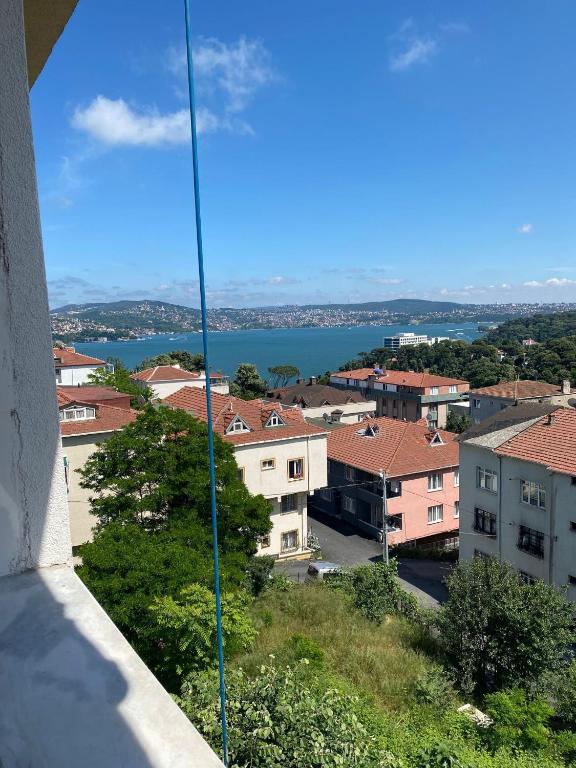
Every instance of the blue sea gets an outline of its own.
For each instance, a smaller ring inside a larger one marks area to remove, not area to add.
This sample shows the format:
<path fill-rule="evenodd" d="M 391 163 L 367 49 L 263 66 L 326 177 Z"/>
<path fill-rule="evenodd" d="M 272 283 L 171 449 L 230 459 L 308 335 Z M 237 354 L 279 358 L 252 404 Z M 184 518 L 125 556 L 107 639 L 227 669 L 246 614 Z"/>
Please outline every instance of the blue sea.
<path fill-rule="evenodd" d="M 339 366 L 359 353 L 382 345 L 383 337 L 401 332 L 409 331 L 430 336 L 445 336 L 453 339 L 471 341 L 479 337 L 476 323 L 424 324 L 416 326 L 399 325 L 358 327 L 249 330 L 211 332 L 209 338 L 210 365 L 212 369 L 232 375 L 240 363 L 254 363 L 262 375 L 266 378 L 268 367 L 283 364 L 291 364 L 299 368 L 303 376 L 315 375 L 330 370 L 337 370 Z M 145 358 L 178 349 L 186 350 L 194 353 L 202 351 L 202 339 L 200 333 L 156 335 L 139 341 L 78 343 L 74 346 L 80 352 L 103 359 L 110 357 L 120 358 L 128 368 L 133 368 Z"/>

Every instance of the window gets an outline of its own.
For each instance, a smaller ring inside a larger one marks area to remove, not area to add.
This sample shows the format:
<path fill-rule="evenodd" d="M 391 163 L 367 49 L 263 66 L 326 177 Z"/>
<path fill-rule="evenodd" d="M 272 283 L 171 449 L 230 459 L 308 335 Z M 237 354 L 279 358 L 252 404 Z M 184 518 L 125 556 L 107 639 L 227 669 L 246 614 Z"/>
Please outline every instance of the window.
<path fill-rule="evenodd" d="M 228 433 L 249 432 L 250 430 L 243 420 L 242 420 L 240 416 L 236 416 L 226 429 L 227 434 Z"/>
<path fill-rule="evenodd" d="M 459 501 L 455 501 L 454 504 L 454 509 L 453 514 L 454 518 L 459 518 L 460 514 L 459 513 Z"/>
<path fill-rule="evenodd" d="M 491 470 L 477 467 L 477 487 L 496 493 L 497 491 L 497 473 Z"/>
<path fill-rule="evenodd" d="M 61 369 L 56 369 L 55 372 L 56 382 L 59 384 L 63 383 L 62 382 L 62 373 Z"/>
<path fill-rule="evenodd" d="M 459 469 L 456 469 L 454 472 L 454 487 L 459 487 L 460 484 Z"/>
<path fill-rule="evenodd" d="M 428 524 L 432 524 L 439 523 L 443 521 L 443 505 L 436 505 L 428 507 Z"/>
<path fill-rule="evenodd" d="M 68 493 L 69 491 L 69 465 L 68 460 L 66 456 L 63 456 L 63 460 L 65 476 L 65 480 Z"/>
<path fill-rule="evenodd" d="M 530 505 L 545 509 L 546 505 L 546 489 L 542 484 L 531 481 L 521 480 L 521 501 Z"/>
<path fill-rule="evenodd" d="M 479 533 L 485 534 L 491 536 L 496 536 L 497 532 L 496 527 L 496 515 L 479 508 L 475 508 L 474 513 L 474 530 Z"/>
<path fill-rule="evenodd" d="M 475 549 L 474 552 L 474 557 L 476 557 L 480 559 L 488 560 L 492 559 L 492 556 L 480 550 Z"/>
<path fill-rule="evenodd" d="M 537 557 L 542 558 L 544 557 L 544 535 L 543 533 L 521 525 L 519 528 L 519 533 L 517 545 L 520 550 Z"/>
<path fill-rule="evenodd" d="M 576 521 L 571 521 L 570 524 L 570 530 L 575 531 L 576 531 Z"/>
<path fill-rule="evenodd" d="M 275 468 L 275 459 L 273 458 L 269 458 L 267 459 L 263 459 L 261 462 L 261 470 L 263 471 L 267 470 L 271 470 Z"/>
<path fill-rule="evenodd" d="M 356 477 L 356 473 L 355 468 L 347 465 L 345 467 L 345 474 L 346 480 L 353 481 L 354 481 Z"/>
<path fill-rule="evenodd" d="M 281 496 L 281 513 L 284 514 L 292 512 L 298 511 L 298 494 L 289 494 Z"/>
<path fill-rule="evenodd" d="M 293 459 L 288 461 L 288 478 L 291 480 L 296 480 L 304 478 L 304 460 L 302 457 L 297 459 Z"/>
<path fill-rule="evenodd" d="M 245 468 L 243 467 L 238 467 L 237 474 L 238 472 L 238 479 L 244 482 L 245 472 Z"/>
<path fill-rule="evenodd" d="M 449 385 L 449 386 L 448 390 L 450 394 L 457 393 L 457 385 Z"/>
<path fill-rule="evenodd" d="M 520 570 L 519 573 L 520 578 L 527 584 L 533 584 L 536 582 L 536 578 L 532 576 L 532 575 L 525 571 Z"/>
<path fill-rule="evenodd" d="M 571 585 L 576 585 L 576 576 L 572 575 L 569 575 L 568 579 L 568 583 Z"/>
<path fill-rule="evenodd" d="M 61 421 L 83 420 L 96 419 L 96 412 L 94 407 L 69 407 L 61 410 L 59 415 Z"/>
<path fill-rule="evenodd" d="M 345 511 L 354 514 L 355 512 L 355 500 L 352 498 L 344 495 L 343 500 L 343 507 Z"/>
<path fill-rule="evenodd" d="M 328 488 L 323 488 L 318 491 L 318 492 L 322 498 L 326 499 L 328 501 L 332 501 L 332 489 Z"/>
<path fill-rule="evenodd" d="M 441 490 L 443 487 L 443 478 L 441 472 L 433 472 L 428 474 L 428 491 L 432 491 Z"/>
<path fill-rule="evenodd" d="M 298 540 L 299 542 L 298 530 L 293 530 L 281 534 L 281 551 L 286 552 L 298 549 Z"/>
<path fill-rule="evenodd" d="M 481 406 L 481 400 L 477 399 L 473 399 L 472 403 L 474 408 L 479 409 Z"/>
<path fill-rule="evenodd" d="M 431 386 L 430 389 L 430 395 L 437 395 L 439 391 L 439 388 L 436 386 Z"/>
<path fill-rule="evenodd" d="M 403 514 L 399 514 L 395 515 L 387 515 L 387 532 L 394 532 L 401 531 L 403 526 Z"/>
<path fill-rule="evenodd" d="M 276 411 L 273 411 L 270 416 L 265 426 L 268 427 L 273 427 L 282 426 L 286 424 L 279 416 Z"/>
<path fill-rule="evenodd" d="M 261 536 L 259 541 L 260 545 L 261 550 L 262 549 L 270 547 L 270 535 L 265 535 Z"/>

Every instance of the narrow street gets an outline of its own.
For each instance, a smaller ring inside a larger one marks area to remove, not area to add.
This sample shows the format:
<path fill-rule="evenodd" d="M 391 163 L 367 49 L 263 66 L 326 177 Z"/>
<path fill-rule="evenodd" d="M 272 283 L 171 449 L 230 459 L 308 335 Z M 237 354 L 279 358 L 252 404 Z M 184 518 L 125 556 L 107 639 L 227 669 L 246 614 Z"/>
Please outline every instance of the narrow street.
<path fill-rule="evenodd" d="M 346 523 L 314 512 L 309 512 L 308 518 L 311 531 L 318 537 L 324 560 L 346 566 L 350 566 L 368 562 L 377 562 L 382 560 L 382 545 L 364 535 Z M 423 606 L 434 607 L 446 600 L 447 591 L 443 581 L 450 572 L 453 564 L 439 561 L 404 558 L 400 558 L 398 572 L 401 583 L 406 590 L 416 595 Z M 297 581 L 303 581 L 306 576 L 308 560 L 277 563 L 276 570 Z"/>

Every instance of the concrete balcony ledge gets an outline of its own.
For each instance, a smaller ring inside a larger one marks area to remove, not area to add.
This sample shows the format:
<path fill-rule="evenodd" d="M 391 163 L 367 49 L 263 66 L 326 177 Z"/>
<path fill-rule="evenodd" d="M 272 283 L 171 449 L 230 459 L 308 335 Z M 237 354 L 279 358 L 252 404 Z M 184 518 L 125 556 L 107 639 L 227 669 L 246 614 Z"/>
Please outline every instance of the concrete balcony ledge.
<path fill-rule="evenodd" d="M 4 768 L 79 768 L 145 768 L 149 766 L 161 768 L 221 768 L 221 762 L 124 638 L 69 566 L 55 566 L 0 578 L 0 765 Z"/>

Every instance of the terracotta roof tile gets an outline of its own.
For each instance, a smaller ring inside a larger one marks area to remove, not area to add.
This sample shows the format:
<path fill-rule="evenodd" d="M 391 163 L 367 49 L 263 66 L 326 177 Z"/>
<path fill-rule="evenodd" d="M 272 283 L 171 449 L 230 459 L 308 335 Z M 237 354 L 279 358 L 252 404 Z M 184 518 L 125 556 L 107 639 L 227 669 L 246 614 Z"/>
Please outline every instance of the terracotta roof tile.
<path fill-rule="evenodd" d="M 93 365 L 104 366 L 106 365 L 105 361 L 85 355 L 66 349 L 53 348 L 53 355 L 56 367 L 68 367 Z"/>
<path fill-rule="evenodd" d="M 131 375 L 132 379 L 146 382 L 161 381 L 177 381 L 198 380 L 201 375 L 197 372 L 191 372 L 184 369 L 168 365 L 163 366 L 157 366 L 139 371 Z"/>
<path fill-rule="evenodd" d="M 298 404 L 304 407 L 313 407 L 341 405 L 349 403 L 364 403 L 365 401 L 361 392 L 344 390 L 334 386 L 304 383 L 291 386 L 274 389 L 267 391 L 267 397 L 281 402 L 286 405 L 293 404 Z"/>
<path fill-rule="evenodd" d="M 434 386 L 467 385 L 466 381 L 423 372 L 401 371 L 388 369 L 384 375 L 380 375 L 376 377 L 375 381 L 383 383 L 421 388 L 426 388 Z M 367 380 L 369 376 L 374 374 L 374 368 L 363 368 L 350 371 L 336 372 L 331 374 L 331 376 L 346 379 L 362 380 Z"/>
<path fill-rule="evenodd" d="M 60 430 L 62 437 L 93 433 L 101 433 L 115 431 L 136 420 L 138 414 L 135 410 L 105 405 L 90 403 L 89 405 L 96 408 L 96 418 L 77 421 L 64 421 L 60 422 Z"/>
<path fill-rule="evenodd" d="M 495 449 L 495 453 L 539 464 L 546 466 L 549 470 L 576 476 L 576 409 L 560 407 L 500 446 Z"/>
<path fill-rule="evenodd" d="M 95 403 L 94 402 L 114 405 L 117 407 L 129 407 L 130 401 L 130 395 L 119 391 L 111 387 L 85 385 L 79 386 L 65 386 L 59 385 L 57 389 L 59 398 L 63 396 L 76 401 Z"/>
<path fill-rule="evenodd" d="M 328 458 L 363 470 L 376 475 L 383 469 L 389 477 L 399 477 L 427 472 L 438 469 L 459 466 L 459 447 L 454 434 L 438 429 L 443 445 L 431 445 L 432 434 L 426 424 L 401 421 L 385 417 L 374 419 L 366 419 L 361 422 L 330 432 L 328 439 Z M 363 434 L 367 426 L 377 427 L 374 437 Z"/>
<path fill-rule="evenodd" d="M 245 444 L 278 440 L 302 436 L 325 434 L 326 430 L 308 424 L 299 409 L 284 409 L 280 404 L 276 405 L 259 400 L 246 401 L 232 396 L 212 392 L 212 418 L 214 430 L 223 436 L 225 440 L 234 444 Z M 183 388 L 165 398 L 163 402 L 170 407 L 183 409 L 203 421 L 207 422 L 206 394 L 203 389 L 188 387 Z M 227 428 L 236 416 L 240 417 L 251 431 L 225 434 Z M 274 409 L 286 424 L 275 427 L 265 427 L 266 422 Z"/>
<path fill-rule="evenodd" d="M 560 393 L 561 389 L 558 385 L 550 384 L 542 381 L 522 380 L 516 381 L 504 381 L 494 385 L 470 390 L 470 394 L 474 394 L 485 395 L 499 398 L 516 399 L 521 399 L 543 397 L 549 396 Z"/>

